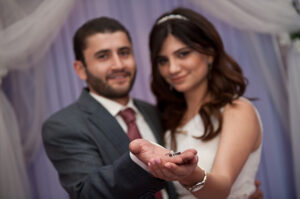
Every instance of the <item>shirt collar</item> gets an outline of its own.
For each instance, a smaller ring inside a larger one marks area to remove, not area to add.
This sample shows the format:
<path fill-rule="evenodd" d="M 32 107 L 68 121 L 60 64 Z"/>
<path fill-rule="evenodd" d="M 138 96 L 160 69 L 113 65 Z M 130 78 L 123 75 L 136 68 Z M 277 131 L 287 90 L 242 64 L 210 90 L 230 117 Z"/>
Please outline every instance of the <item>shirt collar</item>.
<path fill-rule="evenodd" d="M 129 107 L 133 109 L 136 112 L 134 113 L 139 113 L 138 109 L 136 107 L 133 102 L 132 98 L 130 98 L 128 104 L 124 106 L 112 100 L 96 94 L 92 92 L 89 92 L 92 97 L 98 102 L 113 116 L 117 116 L 120 111 L 125 109 Z"/>

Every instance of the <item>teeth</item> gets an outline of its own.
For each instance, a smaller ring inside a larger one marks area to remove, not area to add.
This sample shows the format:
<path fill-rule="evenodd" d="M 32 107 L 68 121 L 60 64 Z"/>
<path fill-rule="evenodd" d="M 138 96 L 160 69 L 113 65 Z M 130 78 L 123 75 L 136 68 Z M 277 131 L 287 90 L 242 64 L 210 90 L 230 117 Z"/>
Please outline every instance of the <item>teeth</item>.
<path fill-rule="evenodd" d="M 126 78 L 126 76 L 122 76 L 124 75 L 120 76 L 112 76 L 109 78 L 116 79 Z"/>

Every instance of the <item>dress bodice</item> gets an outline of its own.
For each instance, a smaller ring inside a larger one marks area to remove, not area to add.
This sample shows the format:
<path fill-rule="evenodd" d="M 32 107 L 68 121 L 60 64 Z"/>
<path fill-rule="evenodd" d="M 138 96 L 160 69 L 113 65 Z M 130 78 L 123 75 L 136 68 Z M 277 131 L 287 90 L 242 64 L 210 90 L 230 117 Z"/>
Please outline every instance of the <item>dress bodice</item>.
<path fill-rule="evenodd" d="M 183 151 L 189 148 L 193 148 L 197 150 L 198 158 L 198 166 L 204 169 L 208 172 L 211 170 L 218 146 L 219 145 L 220 135 L 217 136 L 210 141 L 204 142 L 202 140 L 194 138 L 201 136 L 204 132 L 204 128 L 203 123 L 200 116 L 197 115 L 191 120 L 180 130 L 182 132 L 176 134 L 175 138 L 177 143 L 177 151 Z M 255 191 L 255 187 L 254 182 L 260 159 L 261 149 L 261 144 L 260 147 L 250 154 L 239 175 L 232 186 L 230 194 L 228 198 L 233 199 L 248 198 L 249 195 Z M 179 183 L 175 182 L 175 187 L 180 199 L 194 199 L 195 197 L 189 192 Z M 171 144 L 170 141 L 171 141 L 170 132 L 167 132 L 165 136 L 166 143 L 166 147 L 170 149 Z M 213 121 L 214 125 L 217 125 L 217 121 Z"/>

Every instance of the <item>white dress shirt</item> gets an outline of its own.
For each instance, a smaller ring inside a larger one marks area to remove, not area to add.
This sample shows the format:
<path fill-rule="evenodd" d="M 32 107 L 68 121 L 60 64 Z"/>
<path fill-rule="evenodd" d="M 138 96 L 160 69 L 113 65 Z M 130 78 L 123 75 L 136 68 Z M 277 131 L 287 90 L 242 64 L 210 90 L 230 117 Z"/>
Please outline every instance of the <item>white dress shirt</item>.
<path fill-rule="evenodd" d="M 136 119 L 136 123 L 142 138 L 150 141 L 153 142 L 157 143 L 157 141 L 152 132 L 150 128 L 140 112 L 139 111 L 134 104 L 132 99 L 130 97 L 128 104 L 124 106 L 114 101 L 104 97 L 98 95 L 94 93 L 90 92 L 91 96 L 100 103 L 101 103 L 104 108 L 113 116 L 114 116 L 126 134 L 127 132 L 127 126 L 125 122 L 122 118 L 118 113 L 123 110 L 129 107 L 133 109 L 135 112 Z"/>

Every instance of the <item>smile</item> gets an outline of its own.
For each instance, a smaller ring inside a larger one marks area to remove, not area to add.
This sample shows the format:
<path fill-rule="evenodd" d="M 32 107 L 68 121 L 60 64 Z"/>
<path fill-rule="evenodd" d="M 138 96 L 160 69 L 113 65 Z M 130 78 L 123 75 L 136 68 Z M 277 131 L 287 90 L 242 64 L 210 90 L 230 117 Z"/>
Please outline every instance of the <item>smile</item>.
<path fill-rule="evenodd" d="M 185 80 L 186 76 L 187 75 L 181 75 L 183 76 L 172 77 L 171 80 L 173 84 L 176 84 L 181 83 Z"/>
<path fill-rule="evenodd" d="M 128 72 L 124 72 L 122 73 L 115 73 L 108 75 L 107 75 L 106 79 L 111 79 L 122 80 L 128 77 L 130 77 L 130 73 Z"/>

